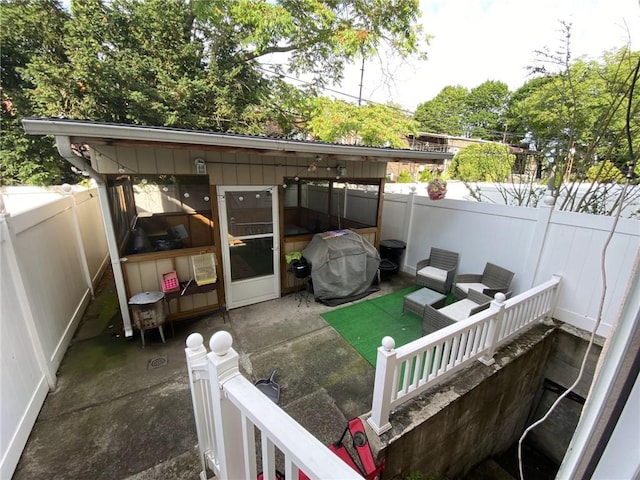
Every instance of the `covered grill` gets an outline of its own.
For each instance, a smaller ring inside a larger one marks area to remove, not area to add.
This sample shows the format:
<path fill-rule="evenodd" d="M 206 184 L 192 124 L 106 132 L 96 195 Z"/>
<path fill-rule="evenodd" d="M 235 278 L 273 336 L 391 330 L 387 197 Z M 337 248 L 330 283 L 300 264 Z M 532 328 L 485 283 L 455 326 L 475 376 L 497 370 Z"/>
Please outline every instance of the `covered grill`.
<path fill-rule="evenodd" d="M 353 231 L 345 230 L 317 233 L 302 253 L 311 267 L 311 277 L 315 299 L 323 303 L 333 305 L 343 303 L 361 298 L 378 289 L 372 285 L 376 279 L 380 261 L 379 253 L 371 243 Z"/>

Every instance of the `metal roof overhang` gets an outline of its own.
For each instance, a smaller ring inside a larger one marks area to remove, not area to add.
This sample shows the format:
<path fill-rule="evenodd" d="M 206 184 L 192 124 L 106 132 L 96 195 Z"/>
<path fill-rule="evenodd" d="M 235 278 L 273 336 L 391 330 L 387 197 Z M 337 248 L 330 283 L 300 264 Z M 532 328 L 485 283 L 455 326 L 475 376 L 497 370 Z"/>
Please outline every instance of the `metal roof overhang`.
<path fill-rule="evenodd" d="M 252 136 L 206 131 L 109 123 L 51 118 L 26 118 L 21 121 L 26 134 L 63 136 L 71 138 L 73 143 L 85 143 L 128 144 L 133 145 L 152 144 L 156 147 L 163 145 L 168 147 L 182 145 L 194 145 L 202 148 L 232 151 L 251 151 L 264 155 L 293 155 L 304 156 L 325 155 L 347 159 L 387 162 L 391 161 L 425 163 L 450 159 L 452 154 L 440 152 L 428 152 L 387 148 L 359 146 Z"/>

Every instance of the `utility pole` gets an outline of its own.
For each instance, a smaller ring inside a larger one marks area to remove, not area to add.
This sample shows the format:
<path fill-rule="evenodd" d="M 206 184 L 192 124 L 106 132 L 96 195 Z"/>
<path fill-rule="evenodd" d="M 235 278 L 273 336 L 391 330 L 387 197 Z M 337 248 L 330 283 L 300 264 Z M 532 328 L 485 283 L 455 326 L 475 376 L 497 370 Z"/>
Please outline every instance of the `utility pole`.
<path fill-rule="evenodd" d="M 362 95 L 363 81 L 364 70 L 365 58 L 363 53 L 363 55 L 361 69 L 361 73 L 359 89 L 358 106 L 361 106 Z"/>

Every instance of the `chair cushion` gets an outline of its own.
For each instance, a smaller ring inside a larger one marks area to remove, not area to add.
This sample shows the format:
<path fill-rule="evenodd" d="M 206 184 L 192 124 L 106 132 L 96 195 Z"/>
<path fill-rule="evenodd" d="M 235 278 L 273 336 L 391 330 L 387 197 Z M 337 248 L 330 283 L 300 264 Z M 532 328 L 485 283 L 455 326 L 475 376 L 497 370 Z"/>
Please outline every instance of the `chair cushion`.
<path fill-rule="evenodd" d="M 421 269 L 417 272 L 417 275 L 426 277 L 434 279 L 442 282 L 446 282 L 447 271 L 434 267 L 430 266 L 426 266 Z"/>
<path fill-rule="evenodd" d="M 456 321 L 459 321 L 468 318 L 470 313 L 471 309 L 477 307 L 478 304 L 468 299 L 464 299 L 457 302 L 451 304 L 438 310 L 439 312 Z"/>
<path fill-rule="evenodd" d="M 469 289 L 477 290 L 477 291 L 481 292 L 485 289 L 490 288 L 486 285 L 481 283 L 457 283 L 456 286 L 458 288 L 467 294 L 468 294 Z"/>

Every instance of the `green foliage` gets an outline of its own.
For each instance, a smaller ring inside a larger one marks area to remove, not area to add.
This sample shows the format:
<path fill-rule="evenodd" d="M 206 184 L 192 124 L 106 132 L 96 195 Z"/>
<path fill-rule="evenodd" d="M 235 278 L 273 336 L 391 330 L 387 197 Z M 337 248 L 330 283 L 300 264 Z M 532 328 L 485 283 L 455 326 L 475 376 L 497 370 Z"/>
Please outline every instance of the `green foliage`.
<path fill-rule="evenodd" d="M 625 180 L 625 176 L 613 163 L 607 160 L 598 164 L 590 167 L 587 172 L 587 178 L 590 182 L 609 183 L 623 183 Z"/>
<path fill-rule="evenodd" d="M 397 183 L 412 183 L 413 179 L 410 173 L 406 171 L 402 171 L 398 176 L 397 181 Z"/>
<path fill-rule="evenodd" d="M 423 131 L 434 133 L 440 133 L 455 136 L 462 136 L 464 133 L 464 116 L 467 109 L 466 100 L 469 94 L 468 90 L 464 87 L 460 86 L 447 86 L 435 97 L 431 100 L 418 105 L 415 113 L 414 118 L 419 124 L 419 128 Z"/>
<path fill-rule="evenodd" d="M 426 168 L 421 172 L 420 173 L 419 178 L 419 182 L 428 182 L 437 176 L 432 172 L 432 171 L 427 168 Z"/>
<path fill-rule="evenodd" d="M 65 63 L 66 57 L 60 42 L 68 16 L 60 7 L 57 1 L 50 0 L 12 2 L 2 1 L 0 5 L 0 53 L 1 57 L 0 82 L 1 87 L 0 124 L 0 185 L 72 183 L 78 178 L 71 172 L 69 164 L 58 155 L 51 137 L 26 137 L 20 122 L 23 117 L 43 114 L 31 100 L 35 79 L 27 73 L 31 62 L 36 61 L 44 65 Z"/>
<path fill-rule="evenodd" d="M 487 81 L 471 90 L 466 100 L 465 124 L 470 137 L 500 141 L 504 132 L 505 118 L 510 95 L 508 87 L 504 82 L 494 81 Z"/>
<path fill-rule="evenodd" d="M 505 83 L 497 81 L 487 81 L 469 91 L 461 86 L 447 86 L 433 99 L 419 105 L 414 116 L 423 131 L 446 134 L 454 136 L 463 136 L 491 140 L 500 140 L 503 134 L 507 109 L 510 93 L 508 87 Z"/>
<path fill-rule="evenodd" d="M 532 79 L 513 95 L 509 121 L 511 128 L 529 132 L 529 141 L 550 160 L 558 175 L 580 181 L 589 179 L 589 167 L 599 158 L 607 158 L 620 169 L 628 159 L 628 148 L 625 129 L 626 111 L 632 71 L 640 54 L 621 49 L 616 51 L 607 52 L 598 60 L 587 61 L 580 59 L 562 64 L 562 59 L 554 59 L 565 68 L 559 72 L 545 71 L 542 77 Z M 634 150 L 640 149 L 640 103 L 636 99 L 631 108 L 631 126 Z M 572 161 L 570 175 L 564 175 L 571 157 Z M 574 155 L 569 155 L 572 148 L 576 149 Z M 551 64 L 553 59 L 546 59 Z"/>
<path fill-rule="evenodd" d="M 259 134 L 292 135 L 299 134 L 300 106 L 316 93 L 311 89 L 305 93 L 283 83 L 284 72 L 306 73 L 317 86 L 341 80 L 345 63 L 375 54 L 385 43 L 401 57 L 423 54 L 418 0 L 319 2 L 315 0 L 144 0 L 71 0 L 71 15 L 54 0 L 1 0 L 2 105 L 2 181 L 8 183 L 56 183 L 69 177 L 69 166 L 55 153 L 50 139 L 26 139 L 19 122 L 26 116 L 48 116 Z M 405 118 L 405 129 L 389 111 L 371 107 L 362 112 L 355 130 L 364 143 L 398 145 L 400 135 L 394 130 L 385 135 L 381 124 L 391 119 L 406 134 L 413 130 Z M 279 54 L 286 54 L 272 66 L 261 63 Z"/>
<path fill-rule="evenodd" d="M 360 107 L 340 100 L 332 100 L 325 97 L 318 97 L 309 100 L 309 119 L 306 125 L 306 130 L 316 139 L 329 142 L 353 143 L 374 146 L 407 147 L 407 135 L 416 133 L 415 123 L 396 107 L 373 104 Z"/>
<path fill-rule="evenodd" d="M 468 182 L 476 182 L 480 181 L 495 182 L 502 182 L 510 175 L 513 164 L 515 160 L 515 156 L 509 153 L 509 148 L 505 145 L 493 143 L 487 143 L 485 144 L 472 144 L 460 150 L 455 156 L 449 168 L 449 174 L 451 178 L 456 178 Z"/>

